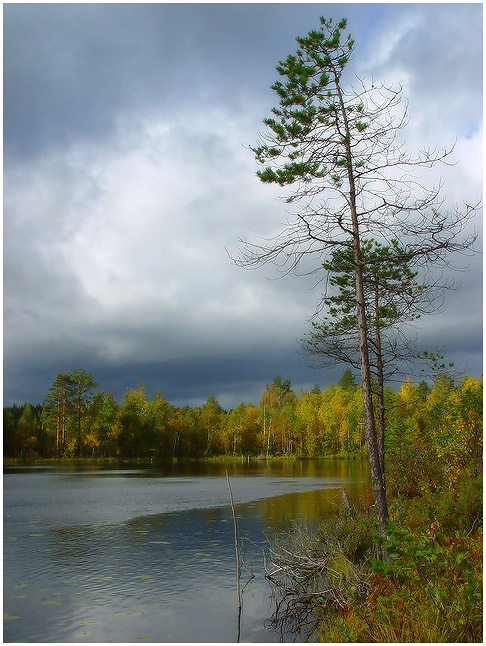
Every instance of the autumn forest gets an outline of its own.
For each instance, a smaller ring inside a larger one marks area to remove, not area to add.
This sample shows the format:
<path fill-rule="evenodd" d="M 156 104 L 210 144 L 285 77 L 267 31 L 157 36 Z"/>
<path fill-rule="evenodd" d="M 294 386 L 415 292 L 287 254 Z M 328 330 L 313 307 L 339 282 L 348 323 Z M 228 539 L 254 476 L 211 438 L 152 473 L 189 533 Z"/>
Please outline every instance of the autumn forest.
<path fill-rule="evenodd" d="M 143 385 L 128 389 L 121 405 L 109 394 L 91 392 L 99 386 L 86 371 L 76 370 L 68 374 L 59 373 L 41 405 L 13 406 L 4 410 L 4 455 L 11 457 L 63 457 L 115 458 L 142 457 L 156 459 L 223 455 L 323 457 L 328 456 L 366 456 L 361 389 L 347 368 L 338 383 L 321 389 L 317 386 L 307 392 L 294 393 L 290 380 L 277 377 L 267 385 L 257 406 L 242 403 L 231 411 L 224 410 L 212 394 L 202 407 L 172 407 L 158 391 L 151 400 L 147 398 Z M 387 432 L 385 444 L 388 460 L 397 471 L 402 464 L 407 472 L 394 474 L 411 488 L 428 474 L 451 480 L 466 466 L 479 470 L 482 451 L 482 381 L 466 376 L 456 385 L 450 376 L 442 373 L 430 387 L 424 380 L 416 384 L 407 379 L 396 392 L 388 387 L 385 393 Z M 436 465 L 441 474 L 430 474 L 430 465 Z"/>

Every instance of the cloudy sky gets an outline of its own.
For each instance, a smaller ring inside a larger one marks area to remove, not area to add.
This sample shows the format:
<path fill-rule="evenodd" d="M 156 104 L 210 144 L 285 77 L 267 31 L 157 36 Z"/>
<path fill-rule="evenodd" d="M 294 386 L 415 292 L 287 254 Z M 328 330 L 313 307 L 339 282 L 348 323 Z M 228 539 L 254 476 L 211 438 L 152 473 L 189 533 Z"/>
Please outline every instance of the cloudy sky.
<path fill-rule="evenodd" d="M 309 368 L 298 346 L 320 294 L 313 279 L 290 276 L 276 281 L 277 271 L 271 265 L 252 272 L 233 265 L 227 253 L 237 253 L 239 235 L 256 241 L 277 231 L 286 218 L 285 206 L 277 200 L 278 187 L 259 183 L 251 146 L 276 100 L 269 86 L 276 80 L 275 64 L 296 50 L 295 37 L 319 26 L 319 16 L 346 17 L 357 44 L 352 69 L 361 75 L 402 84 L 409 103 L 410 122 L 407 138 L 411 146 L 456 143 L 454 168 L 442 170 L 448 205 L 479 199 L 482 186 L 482 5 L 470 4 L 4 4 L 4 402 L 42 401 L 57 372 L 82 367 L 121 401 L 125 390 L 143 381 L 150 397 L 158 388 L 173 405 L 199 405 L 212 391 L 226 408 L 258 399 L 265 384 L 278 375 L 290 378 L 296 390 L 337 381 L 343 369 L 320 371 Z M 447 358 L 475 377 L 482 373 L 481 258 L 475 257 L 461 277 L 462 289 L 447 295 L 443 312 L 419 324 L 420 341 L 430 348 L 446 343 Z"/>

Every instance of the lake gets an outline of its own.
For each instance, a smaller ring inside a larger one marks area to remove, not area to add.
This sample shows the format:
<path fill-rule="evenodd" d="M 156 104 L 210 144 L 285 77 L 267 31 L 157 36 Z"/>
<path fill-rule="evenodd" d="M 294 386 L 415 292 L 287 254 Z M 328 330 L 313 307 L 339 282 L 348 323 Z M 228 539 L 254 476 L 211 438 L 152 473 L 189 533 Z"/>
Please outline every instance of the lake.
<path fill-rule="evenodd" d="M 4 473 L 4 642 L 235 642 L 237 637 L 237 601 L 233 523 L 225 471 L 230 475 L 244 563 L 255 576 L 250 580 L 246 567 L 242 567 L 243 608 L 241 619 L 241 641 L 278 642 L 281 634 L 270 621 L 275 606 L 264 573 L 262 549 L 276 532 L 284 531 L 295 521 L 313 524 L 340 500 L 343 487 L 350 498 L 369 492 L 367 463 L 360 460 L 243 461 L 239 462 L 180 462 L 151 468 L 87 466 L 5 467 Z"/>

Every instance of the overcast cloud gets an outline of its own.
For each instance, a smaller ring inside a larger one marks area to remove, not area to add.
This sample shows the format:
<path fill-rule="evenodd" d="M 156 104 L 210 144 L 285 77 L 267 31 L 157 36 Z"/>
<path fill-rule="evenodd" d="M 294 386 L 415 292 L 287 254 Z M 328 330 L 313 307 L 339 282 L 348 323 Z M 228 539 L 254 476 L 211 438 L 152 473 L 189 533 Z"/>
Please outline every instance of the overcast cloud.
<path fill-rule="evenodd" d="M 228 409 L 243 400 L 257 402 L 265 384 L 279 374 L 301 389 L 336 381 L 343 369 L 320 371 L 310 369 L 298 346 L 319 295 L 311 278 L 286 277 L 276 281 L 277 271 L 271 266 L 248 272 L 233 265 L 226 250 L 236 253 L 239 235 L 254 241 L 278 231 L 287 214 L 275 187 L 262 185 L 255 175 L 256 166 L 248 144 L 253 144 L 275 99 L 269 87 L 276 78 L 275 64 L 296 48 L 294 38 L 318 26 L 319 15 L 346 17 L 357 42 L 353 68 L 358 74 L 402 84 L 410 106 L 409 145 L 446 145 L 456 140 L 456 167 L 442 169 L 448 204 L 481 198 L 482 180 L 482 6 L 477 4 L 390 5 L 342 4 L 188 5 L 178 4 L 8 4 L 4 6 L 4 402 L 42 401 L 57 372 L 83 367 L 120 400 L 127 388 L 145 382 L 149 396 L 157 389 L 173 404 L 199 405 L 212 391 Z M 447 358 L 475 377 L 482 372 L 481 258 L 470 259 L 470 271 L 461 274 L 462 290 L 448 294 L 442 314 L 423 321 L 416 331 L 426 347 L 446 344 Z"/>

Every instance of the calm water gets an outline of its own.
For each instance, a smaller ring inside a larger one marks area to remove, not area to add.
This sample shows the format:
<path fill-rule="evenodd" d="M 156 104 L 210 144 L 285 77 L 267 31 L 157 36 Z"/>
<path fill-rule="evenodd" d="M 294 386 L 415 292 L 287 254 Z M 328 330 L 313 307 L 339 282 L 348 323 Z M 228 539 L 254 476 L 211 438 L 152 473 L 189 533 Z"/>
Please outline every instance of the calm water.
<path fill-rule="evenodd" d="M 98 467 L 56 467 L 4 468 L 4 642 L 236 642 L 237 630 L 237 607 L 233 526 L 225 470 L 229 469 L 245 562 L 255 575 L 244 589 L 241 641 L 278 642 L 280 634 L 268 621 L 274 609 L 270 590 L 263 573 L 262 547 L 273 534 L 286 528 L 294 520 L 316 521 L 337 500 L 343 487 L 352 497 L 368 490 L 368 473 L 364 461 L 243 462 L 236 464 L 188 463 L 153 469 L 118 469 Z M 242 586 L 249 578 L 243 567 Z"/>

